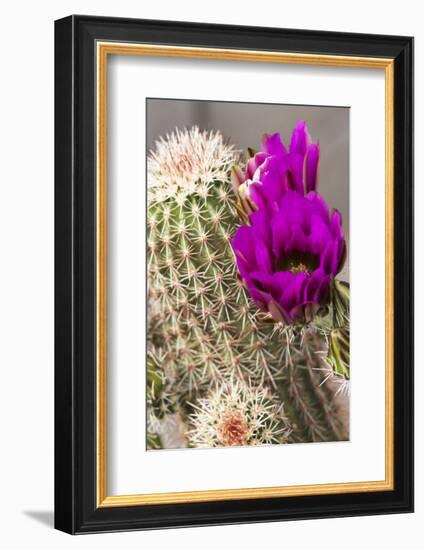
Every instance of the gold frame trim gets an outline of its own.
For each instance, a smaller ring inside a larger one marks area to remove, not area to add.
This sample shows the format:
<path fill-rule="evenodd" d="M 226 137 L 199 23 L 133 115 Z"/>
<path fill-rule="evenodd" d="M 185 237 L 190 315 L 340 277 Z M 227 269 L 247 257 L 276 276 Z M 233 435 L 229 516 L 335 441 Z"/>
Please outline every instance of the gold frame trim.
<path fill-rule="evenodd" d="M 99 41 L 96 45 L 97 61 L 97 237 L 97 433 L 97 507 L 110 507 L 263 498 L 350 493 L 394 490 L 394 193 L 394 139 L 393 135 L 394 105 L 394 60 L 389 58 L 379 58 L 257 51 L 173 46 Z M 374 481 L 254 488 L 108 496 L 107 491 L 107 61 L 109 55 L 137 55 L 161 57 L 171 57 L 293 64 L 358 68 L 385 69 L 385 100 L 386 150 L 385 165 L 386 191 L 385 197 L 386 233 L 385 255 L 386 285 L 386 336 L 385 419 L 386 423 L 385 438 L 385 480 Z"/>

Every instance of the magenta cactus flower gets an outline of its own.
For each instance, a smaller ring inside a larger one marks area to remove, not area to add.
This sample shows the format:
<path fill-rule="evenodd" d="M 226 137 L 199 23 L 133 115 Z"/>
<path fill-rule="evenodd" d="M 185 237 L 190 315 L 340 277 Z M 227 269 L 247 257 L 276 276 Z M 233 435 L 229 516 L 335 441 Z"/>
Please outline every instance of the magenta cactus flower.
<path fill-rule="evenodd" d="M 244 178 L 237 190 L 248 215 L 249 224 L 240 227 L 231 241 L 239 271 L 251 296 L 260 308 L 271 313 L 275 320 L 287 323 L 310 321 L 320 308 L 328 302 L 331 282 L 341 269 L 345 260 L 346 248 L 340 213 L 336 210 L 330 213 L 326 202 L 316 191 L 319 154 L 318 146 L 312 144 L 304 122 L 299 122 L 293 132 L 288 153 L 278 134 L 265 137 L 262 150 L 249 160 Z"/>

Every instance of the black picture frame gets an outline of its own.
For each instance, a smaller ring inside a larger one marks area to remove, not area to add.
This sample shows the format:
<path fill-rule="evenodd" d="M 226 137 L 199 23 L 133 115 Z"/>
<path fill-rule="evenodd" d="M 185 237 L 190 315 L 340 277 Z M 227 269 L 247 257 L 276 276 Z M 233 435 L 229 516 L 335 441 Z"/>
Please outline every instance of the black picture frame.
<path fill-rule="evenodd" d="M 55 22 L 55 528 L 72 534 L 139 529 L 241 523 L 409 512 L 413 511 L 413 38 L 400 36 L 385 36 L 300 30 L 141 20 L 73 15 Z M 356 493 L 138 506 L 97 507 L 96 454 L 96 161 L 95 45 L 98 40 L 284 52 L 389 58 L 394 60 L 394 310 L 395 325 L 394 348 L 394 490 Z"/>

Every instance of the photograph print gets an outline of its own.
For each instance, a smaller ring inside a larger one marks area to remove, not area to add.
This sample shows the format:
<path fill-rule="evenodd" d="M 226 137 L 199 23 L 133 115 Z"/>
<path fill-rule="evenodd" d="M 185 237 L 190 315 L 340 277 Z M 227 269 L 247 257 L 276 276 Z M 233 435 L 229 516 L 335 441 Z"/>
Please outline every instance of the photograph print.
<path fill-rule="evenodd" d="M 147 98 L 146 103 L 147 131 L 147 348 L 146 367 L 147 449 L 211 448 L 347 441 L 349 437 L 350 370 L 349 352 L 349 108 Z"/>

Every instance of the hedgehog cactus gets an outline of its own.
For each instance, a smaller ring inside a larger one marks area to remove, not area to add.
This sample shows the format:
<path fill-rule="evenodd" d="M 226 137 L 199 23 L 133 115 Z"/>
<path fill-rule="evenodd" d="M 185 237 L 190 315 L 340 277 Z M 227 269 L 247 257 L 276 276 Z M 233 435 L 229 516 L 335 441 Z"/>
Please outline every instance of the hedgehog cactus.
<path fill-rule="evenodd" d="M 191 445 L 198 447 L 213 447 L 269 444 L 286 442 L 290 432 L 290 428 L 281 405 L 266 388 L 258 387 L 254 388 L 243 382 L 230 379 L 204 398 L 199 399 L 190 418 L 194 427 L 187 434 Z"/>
<path fill-rule="evenodd" d="M 273 335 L 273 327 L 265 321 L 249 298 L 238 275 L 230 242 L 233 233 L 239 222 L 235 200 L 231 189 L 230 168 L 238 158 L 238 153 L 230 146 L 224 143 L 220 134 L 208 134 L 195 128 L 188 132 L 177 132 L 158 144 L 157 152 L 149 158 L 148 257 L 150 320 L 150 350 L 155 346 L 165 350 L 162 367 L 175 381 L 179 393 L 191 397 L 195 391 L 217 384 L 224 377 L 236 371 L 240 377 L 264 382 L 280 371 L 281 352 L 279 339 Z M 193 155 L 193 147 L 198 153 Z"/>
<path fill-rule="evenodd" d="M 288 331 L 283 368 L 283 378 L 277 387 L 281 399 L 285 405 L 285 411 L 292 424 L 292 431 L 289 442 L 301 442 L 334 441 L 347 440 L 349 436 L 349 414 L 342 391 L 344 378 L 336 376 L 328 363 L 327 353 L 328 349 L 325 345 L 325 340 L 318 329 L 311 327 L 298 331 Z"/>
<path fill-rule="evenodd" d="M 239 152 L 224 142 L 220 132 L 200 132 L 197 127 L 190 130 L 177 131 L 156 143 L 156 149 L 148 158 L 148 356 L 148 405 L 150 413 L 157 418 L 170 417 L 175 410 L 189 426 L 187 433 L 193 444 L 199 439 L 201 414 L 194 413 L 197 407 L 216 401 L 216 396 L 234 380 L 237 388 L 249 386 L 284 405 L 284 441 L 329 441 L 348 439 L 347 423 L 337 403 L 337 388 L 331 381 L 338 373 L 329 359 L 333 334 L 324 321 L 316 324 L 288 325 L 272 315 L 274 310 L 260 311 L 247 290 L 238 272 L 231 240 L 246 215 L 232 190 L 231 169 L 239 160 Z"/>

